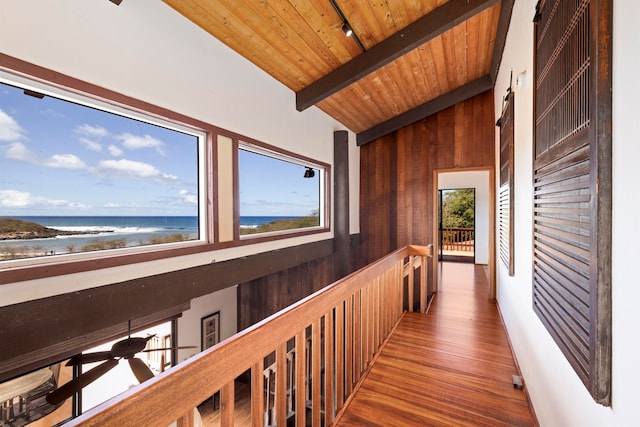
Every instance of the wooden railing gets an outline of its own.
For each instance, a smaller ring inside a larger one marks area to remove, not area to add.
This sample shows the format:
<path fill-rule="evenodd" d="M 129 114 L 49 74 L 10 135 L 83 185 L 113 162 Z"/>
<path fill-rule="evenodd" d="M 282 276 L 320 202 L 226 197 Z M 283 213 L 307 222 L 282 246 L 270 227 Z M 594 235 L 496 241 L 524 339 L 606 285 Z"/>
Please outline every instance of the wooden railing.
<path fill-rule="evenodd" d="M 442 230 L 442 247 L 444 251 L 451 251 L 474 252 L 474 228 L 446 228 Z"/>
<path fill-rule="evenodd" d="M 67 424 L 71 426 L 165 426 L 177 419 L 177 427 L 193 427 L 193 408 L 220 390 L 221 426 L 232 426 L 234 419 L 234 388 L 236 378 L 249 370 L 251 381 L 251 414 L 252 426 L 276 425 L 285 427 L 288 417 L 295 417 L 295 425 L 306 426 L 308 414 L 314 426 L 331 425 L 369 368 L 374 358 L 406 309 L 412 312 L 414 306 L 424 313 L 426 305 L 430 247 L 407 246 L 340 280 L 209 349 L 106 402 Z M 414 293 L 414 283 L 419 283 L 418 291 Z"/>

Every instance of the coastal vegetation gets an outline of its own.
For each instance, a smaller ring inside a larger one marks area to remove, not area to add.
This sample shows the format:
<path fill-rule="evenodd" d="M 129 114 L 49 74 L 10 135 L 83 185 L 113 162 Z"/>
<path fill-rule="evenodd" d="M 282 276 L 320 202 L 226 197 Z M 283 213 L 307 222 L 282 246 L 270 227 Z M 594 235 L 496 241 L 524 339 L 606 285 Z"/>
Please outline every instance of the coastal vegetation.
<path fill-rule="evenodd" d="M 276 220 L 251 228 L 240 228 L 240 234 L 243 235 L 256 234 L 261 233 L 277 231 L 298 229 L 301 228 L 316 227 L 320 225 L 319 214 L 314 211 L 311 215 L 304 217 L 289 219 L 284 219 Z"/>
<path fill-rule="evenodd" d="M 33 222 L 11 218 L 0 218 L 0 240 L 24 240 L 46 238 L 50 238 L 67 235 L 87 234 L 91 234 L 94 232 L 84 232 L 56 230 Z"/>

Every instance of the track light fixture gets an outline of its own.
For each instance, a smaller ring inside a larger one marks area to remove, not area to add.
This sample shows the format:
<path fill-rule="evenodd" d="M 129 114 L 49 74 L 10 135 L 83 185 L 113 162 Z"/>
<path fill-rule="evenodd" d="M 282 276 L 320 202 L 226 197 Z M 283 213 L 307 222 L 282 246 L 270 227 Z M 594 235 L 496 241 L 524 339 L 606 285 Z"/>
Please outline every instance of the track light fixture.
<path fill-rule="evenodd" d="M 315 171 L 310 167 L 306 167 L 305 173 L 304 174 L 304 178 L 313 178 L 315 175 Z"/>
<path fill-rule="evenodd" d="M 347 37 L 351 37 L 353 33 L 353 31 L 349 24 L 345 22 L 342 27 L 342 30 Z"/>
<path fill-rule="evenodd" d="M 341 28 L 346 37 L 352 37 L 362 52 L 365 52 L 366 50 L 364 46 L 353 29 L 350 25 L 346 17 L 337 4 L 335 0 L 329 0 L 329 1 L 333 7 L 342 23 L 343 23 Z"/>

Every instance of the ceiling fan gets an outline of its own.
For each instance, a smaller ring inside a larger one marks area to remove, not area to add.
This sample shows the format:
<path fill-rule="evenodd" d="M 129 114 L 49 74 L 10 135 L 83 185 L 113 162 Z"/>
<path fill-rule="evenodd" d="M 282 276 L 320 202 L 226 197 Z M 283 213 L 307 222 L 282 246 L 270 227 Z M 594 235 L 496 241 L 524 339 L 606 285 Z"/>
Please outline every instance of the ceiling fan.
<path fill-rule="evenodd" d="M 106 373 L 117 365 L 122 358 L 127 360 L 133 373 L 139 382 L 141 383 L 155 376 L 148 366 L 140 359 L 134 356 L 140 352 L 164 351 L 174 349 L 170 348 L 145 349 L 147 342 L 155 336 L 155 334 L 145 338 L 139 337 L 131 337 L 130 332 L 128 337 L 113 344 L 110 350 L 74 355 L 66 364 L 66 366 L 76 366 L 91 363 L 104 362 L 81 374 L 58 388 L 47 394 L 46 401 L 52 405 L 58 405 Z M 180 349 L 194 348 L 197 346 L 184 346 L 175 348 Z"/>

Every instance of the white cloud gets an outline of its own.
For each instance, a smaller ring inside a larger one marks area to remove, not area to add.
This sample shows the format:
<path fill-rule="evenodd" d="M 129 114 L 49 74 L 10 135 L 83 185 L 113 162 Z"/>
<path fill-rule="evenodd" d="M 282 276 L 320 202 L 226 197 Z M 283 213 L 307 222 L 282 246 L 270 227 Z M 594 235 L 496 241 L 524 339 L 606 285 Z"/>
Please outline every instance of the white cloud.
<path fill-rule="evenodd" d="M 36 159 L 34 154 L 28 150 L 28 148 L 23 143 L 19 142 L 14 142 L 8 146 L 5 152 L 5 158 L 12 160 L 16 160 L 21 161 L 32 163 L 36 163 Z"/>
<path fill-rule="evenodd" d="M 86 148 L 92 151 L 101 151 L 102 149 L 102 144 L 100 144 L 100 143 L 84 137 L 79 138 L 79 140 L 84 144 Z"/>
<path fill-rule="evenodd" d="M 108 146 L 108 150 L 112 156 L 117 157 L 123 155 L 123 150 L 116 146 L 112 144 Z"/>
<path fill-rule="evenodd" d="M 16 120 L 7 114 L 0 108 L 0 141 L 14 141 L 19 140 L 24 138 L 24 130 L 20 126 Z"/>
<path fill-rule="evenodd" d="M 166 155 L 164 148 L 165 144 L 163 142 L 148 135 L 140 136 L 133 135 L 128 133 L 126 133 L 119 135 L 115 136 L 115 139 L 119 140 L 126 149 L 133 150 L 148 148 L 152 148 L 156 150 L 160 155 Z"/>
<path fill-rule="evenodd" d="M 74 134 L 78 135 L 79 139 L 86 147 L 88 149 L 92 151 L 101 151 L 103 147 L 101 143 L 96 140 L 109 135 L 108 130 L 103 127 L 99 126 L 94 126 L 87 124 L 83 124 L 75 127 L 74 131 L 73 129 Z"/>
<path fill-rule="evenodd" d="M 110 203 L 105 203 L 104 206 L 106 208 L 118 208 L 121 206 L 117 203 L 113 203 L 109 202 Z"/>
<path fill-rule="evenodd" d="M 174 183 L 177 181 L 177 177 L 173 175 L 163 173 L 150 164 L 124 159 L 118 160 L 107 160 L 101 161 L 95 171 L 99 174 L 113 176 L 128 178 L 134 178 L 152 181 L 162 183 Z"/>
<path fill-rule="evenodd" d="M 0 208 L 59 208 L 64 207 L 76 209 L 89 207 L 80 203 L 79 203 L 61 199 L 57 200 L 34 195 L 30 193 L 14 190 L 0 190 Z"/>
<path fill-rule="evenodd" d="M 183 203 L 195 205 L 197 205 L 198 201 L 197 195 L 189 192 L 188 190 L 181 190 L 179 193 Z"/>
<path fill-rule="evenodd" d="M 51 158 L 43 161 L 42 165 L 54 168 L 75 169 L 85 169 L 86 165 L 81 159 L 76 156 L 72 154 L 59 154 L 51 156 Z"/>
<path fill-rule="evenodd" d="M 88 124 L 78 125 L 74 130 L 74 133 L 84 136 L 99 138 L 109 135 L 109 132 L 104 127 L 98 126 L 92 126 Z"/>
<path fill-rule="evenodd" d="M 5 158 L 48 167 L 70 169 L 86 169 L 86 164 L 79 158 L 72 154 L 56 154 L 47 159 L 39 159 L 35 153 L 28 149 L 26 145 L 20 142 L 13 142 L 5 151 Z"/>

